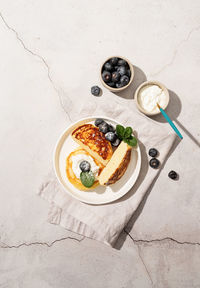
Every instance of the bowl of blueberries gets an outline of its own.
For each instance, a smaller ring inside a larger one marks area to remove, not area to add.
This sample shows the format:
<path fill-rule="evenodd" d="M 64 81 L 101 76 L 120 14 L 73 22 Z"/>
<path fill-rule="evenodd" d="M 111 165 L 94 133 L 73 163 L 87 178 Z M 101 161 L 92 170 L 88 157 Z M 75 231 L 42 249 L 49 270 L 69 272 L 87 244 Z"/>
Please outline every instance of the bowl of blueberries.
<path fill-rule="evenodd" d="M 132 65 L 126 58 L 119 56 L 112 56 L 114 57 L 109 57 L 103 64 L 101 68 L 101 74 L 100 76 L 102 84 L 108 89 L 113 92 L 117 92 L 121 91 L 125 89 L 132 83 L 134 76 L 134 70 Z"/>

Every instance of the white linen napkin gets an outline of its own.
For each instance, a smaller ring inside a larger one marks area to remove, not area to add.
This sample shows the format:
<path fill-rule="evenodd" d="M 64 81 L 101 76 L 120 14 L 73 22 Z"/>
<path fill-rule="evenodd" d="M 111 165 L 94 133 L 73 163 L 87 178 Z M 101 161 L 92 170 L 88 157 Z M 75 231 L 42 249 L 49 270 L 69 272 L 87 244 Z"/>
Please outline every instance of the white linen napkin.
<path fill-rule="evenodd" d="M 48 218 L 49 223 L 57 224 L 69 230 L 85 236 L 105 243 L 113 246 L 124 227 L 125 227 L 150 187 L 153 181 L 159 172 L 159 169 L 152 169 L 148 163 L 149 159 L 148 152 L 149 148 L 156 148 L 159 152 L 159 159 L 162 164 L 165 160 L 174 143 L 176 136 L 167 125 L 161 125 L 142 114 L 135 108 L 134 100 L 130 100 L 120 103 L 117 100 L 105 103 L 105 100 L 92 98 L 92 101 L 87 101 L 87 104 L 79 111 L 74 111 L 70 114 L 74 121 L 87 116 L 98 115 L 107 116 L 117 120 L 125 126 L 131 126 L 136 132 L 139 140 L 141 150 L 142 162 L 140 175 L 132 189 L 123 197 L 112 203 L 103 205 L 91 205 L 80 202 L 67 194 L 58 182 L 53 172 L 48 175 L 47 180 L 39 190 L 38 194 L 50 203 Z"/>

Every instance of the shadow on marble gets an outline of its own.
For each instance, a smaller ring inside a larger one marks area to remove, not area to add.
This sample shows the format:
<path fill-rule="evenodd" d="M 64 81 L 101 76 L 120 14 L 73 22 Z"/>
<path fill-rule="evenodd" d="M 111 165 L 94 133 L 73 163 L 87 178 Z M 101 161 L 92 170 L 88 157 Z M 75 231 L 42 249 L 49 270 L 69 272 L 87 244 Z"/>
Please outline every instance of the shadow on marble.
<path fill-rule="evenodd" d="M 178 145 L 181 141 L 178 137 L 175 140 L 174 144 L 169 152 L 158 173 L 151 185 L 144 197 L 137 209 L 130 220 L 127 225 L 124 229 L 129 233 L 132 229 L 136 221 L 142 212 L 148 197 L 155 183 L 164 167 L 168 159 L 172 154 L 175 150 Z M 120 235 L 113 248 L 120 250 L 126 240 L 127 234 L 122 231 L 122 233 Z M 148 164 L 148 159 L 147 161 L 147 166 Z M 136 183 L 137 187 L 138 189 L 138 185 Z"/>
<path fill-rule="evenodd" d="M 139 85 L 148 80 L 145 74 L 139 67 L 132 65 L 134 70 L 134 77 L 133 81 L 128 88 L 123 91 L 119 92 L 112 92 L 116 95 L 122 98 L 129 99 L 133 99 L 134 97 L 135 92 Z"/>
<path fill-rule="evenodd" d="M 170 97 L 170 101 L 168 107 L 166 108 L 166 112 L 170 117 L 185 133 L 198 147 L 200 147 L 200 143 L 187 129 L 179 120 L 177 120 L 178 117 L 181 112 L 182 106 L 180 98 L 177 95 L 177 94 L 170 90 L 169 91 Z M 164 117 L 160 114 L 157 115 L 152 117 L 152 119 L 157 121 L 161 123 L 165 123 L 167 122 Z"/>
<path fill-rule="evenodd" d="M 200 148 L 200 142 L 184 127 L 186 126 L 183 126 L 177 119 L 173 121 L 178 124 L 179 128 L 180 126 L 181 128 L 190 139 Z"/>

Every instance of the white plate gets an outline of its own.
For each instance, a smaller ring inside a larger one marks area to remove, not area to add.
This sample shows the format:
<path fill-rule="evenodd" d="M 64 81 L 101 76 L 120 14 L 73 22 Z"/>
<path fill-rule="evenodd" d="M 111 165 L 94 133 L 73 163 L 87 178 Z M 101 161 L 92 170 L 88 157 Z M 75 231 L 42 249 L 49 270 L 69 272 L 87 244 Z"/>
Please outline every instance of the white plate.
<path fill-rule="evenodd" d="M 71 125 L 64 131 L 57 142 L 54 154 L 54 167 L 56 175 L 59 181 L 64 188 L 66 192 L 75 198 L 83 202 L 91 204 L 102 204 L 112 202 L 120 198 L 128 192 L 132 188 L 136 181 L 139 175 L 141 164 L 141 154 L 140 150 L 139 145 L 135 148 L 132 149 L 131 160 L 125 173 L 119 181 L 112 185 L 108 186 L 99 186 L 95 188 L 88 191 L 83 191 L 76 188 L 70 183 L 66 175 L 66 157 L 79 145 L 71 138 L 71 133 L 76 127 L 85 123 L 89 123 L 94 122 L 96 118 L 102 118 L 108 123 L 113 125 L 120 124 L 113 119 L 107 117 L 99 116 L 88 118 L 82 119 Z"/>

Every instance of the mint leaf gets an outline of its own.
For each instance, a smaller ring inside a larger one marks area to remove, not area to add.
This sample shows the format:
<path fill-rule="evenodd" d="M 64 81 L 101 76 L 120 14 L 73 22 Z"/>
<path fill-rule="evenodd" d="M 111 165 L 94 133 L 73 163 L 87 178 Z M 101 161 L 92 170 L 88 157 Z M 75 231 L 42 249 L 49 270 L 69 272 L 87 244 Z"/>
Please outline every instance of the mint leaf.
<path fill-rule="evenodd" d="M 124 132 L 124 138 L 127 139 L 131 137 L 129 136 L 131 136 L 133 131 L 131 127 L 126 127 L 125 131 Z"/>
<path fill-rule="evenodd" d="M 93 185 L 95 181 L 95 177 L 92 171 L 88 171 L 90 172 L 81 172 L 80 177 L 81 182 L 85 187 L 89 188 Z"/>
<path fill-rule="evenodd" d="M 116 131 L 117 135 L 120 140 L 123 140 L 124 136 L 125 128 L 121 125 L 116 125 Z"/>
<path fill-rule="evenodd" d="M 130 136 L 130 138 L 128 139 L 124 139 L 124 143 L 125 142 L 129 145 L 133 147 L 137 145 L 137 140 L 134 136 Z"/>

